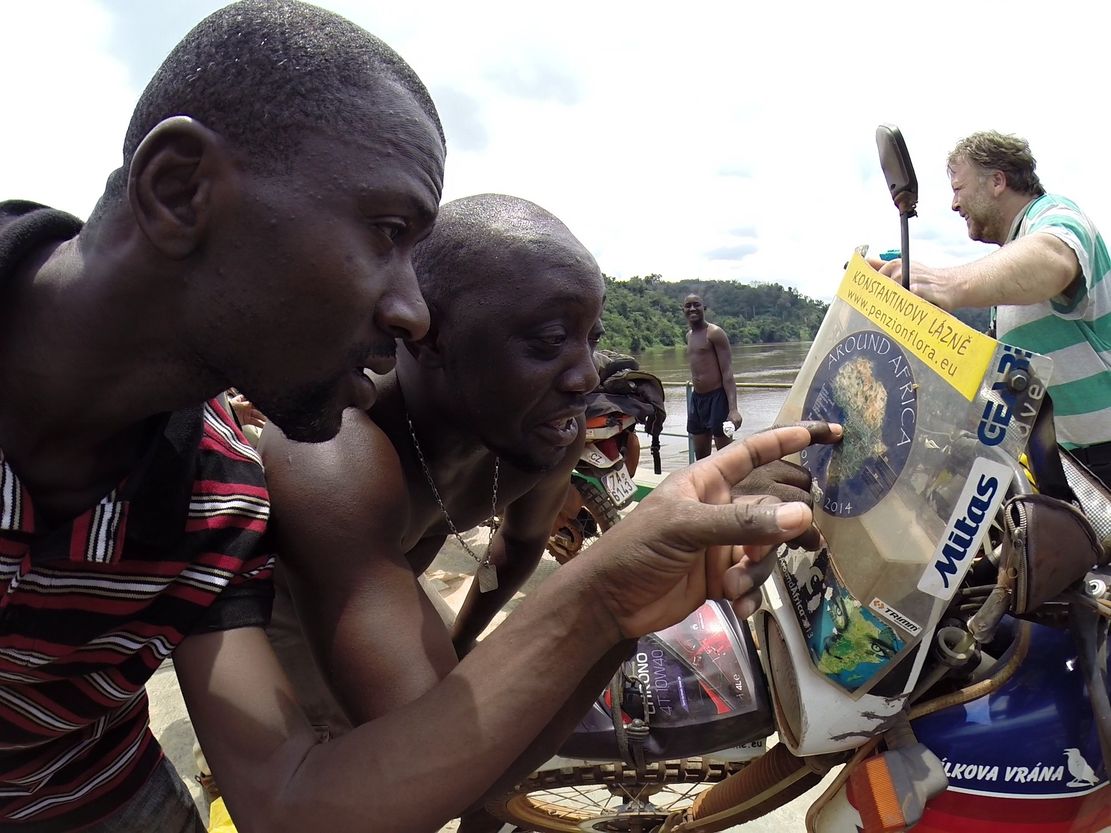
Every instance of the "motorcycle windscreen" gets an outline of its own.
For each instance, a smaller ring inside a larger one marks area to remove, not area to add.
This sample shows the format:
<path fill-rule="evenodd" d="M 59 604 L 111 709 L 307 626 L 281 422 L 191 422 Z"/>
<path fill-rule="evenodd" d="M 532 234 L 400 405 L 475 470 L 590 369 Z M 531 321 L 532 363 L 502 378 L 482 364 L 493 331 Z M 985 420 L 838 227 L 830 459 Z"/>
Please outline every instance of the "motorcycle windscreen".
<path fill-rule="evenodd" d="M 644 755 L 650 761 L 706 753 L 769 736 L 773 729 L 766 685 L 747 625 L 738 621 L 728 605 L 714 601 L 708 602 L 679 624 L 639 639 L 634 654 L 623 665 L 619 718 L 626 727 L 636 718 L 648 723 L 649 732 Z M 558 753 L 564 757 L 620 760 L 616 739 L 612 690 L 605 690 Z"/>
<path fill-rule="evenodd" d="M 866 692 L 901 662 L 933 627 L 956 592 L 1006 494 L 1040 405 L 1053 364 L 1049 359 L 998 343 L 874 271 L 855 254 L 776 422 L 818 419 L 842 423 L 845 435 L 840 444 L 807 448 L 798 459 L 812 473 L 816 523 L 828 545 L 819 554 L 782 549 L 777 560 L 814 665 L 829 679 L 857 697 Z M 900 692 L 914 684 L 905 665 L 898 682 Z"/>

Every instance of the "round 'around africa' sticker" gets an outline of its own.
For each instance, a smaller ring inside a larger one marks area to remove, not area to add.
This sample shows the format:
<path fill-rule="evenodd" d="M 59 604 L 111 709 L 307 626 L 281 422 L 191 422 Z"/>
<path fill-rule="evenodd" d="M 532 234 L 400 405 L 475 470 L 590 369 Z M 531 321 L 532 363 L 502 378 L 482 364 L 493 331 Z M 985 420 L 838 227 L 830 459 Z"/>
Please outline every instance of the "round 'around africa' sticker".
<path fill-rule="evenodd" d="M 845 337 L 831 349 L 814 375 L 803 408 L 803 419 L 839 422 L 844 426 L 844 438 L 839 444 L 813 446 L 802 452 L 802 461 L 823 493 L 822 508 L 829 514 L 840 517 L 855 517 L 870 511 L 890 490 L 904 467 L 912 445 L 917 417 L 916 389 L 910 364 L 904 351 L 882 332 L 862 331 Z"/>

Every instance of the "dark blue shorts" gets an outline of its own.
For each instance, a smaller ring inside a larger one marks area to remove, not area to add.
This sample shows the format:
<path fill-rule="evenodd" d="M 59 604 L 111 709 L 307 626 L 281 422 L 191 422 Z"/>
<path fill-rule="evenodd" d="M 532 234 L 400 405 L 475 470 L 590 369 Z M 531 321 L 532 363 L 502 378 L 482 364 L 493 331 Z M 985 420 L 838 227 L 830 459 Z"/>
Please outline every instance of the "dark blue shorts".
<path fill-rule="evenodd" d="M 728 419 L 729 408 L 724 387 L 707 393 L 692 392 L 688 407 L 687 434 L 712 434 L 716 436 L 724 436 L 723 423 Z"/>

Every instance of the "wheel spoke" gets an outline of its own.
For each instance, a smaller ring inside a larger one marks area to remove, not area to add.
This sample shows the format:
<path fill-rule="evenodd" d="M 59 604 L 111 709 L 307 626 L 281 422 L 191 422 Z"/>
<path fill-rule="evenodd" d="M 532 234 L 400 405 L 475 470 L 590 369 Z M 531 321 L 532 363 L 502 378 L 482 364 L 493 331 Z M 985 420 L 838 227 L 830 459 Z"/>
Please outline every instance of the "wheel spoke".
<path fill-rule="evenodd" d="M 709 785 L 697 782 L 688 784 L 685 789 L 679 790 L 670 784 L 655 798 L 654 802 L 656 806 L 665 811 L 669 811 L 681 802 L 686 801 L 692 801 L 697 794 L 707 789 Z M 660 797 L 666 795 L 670 796 L 670 800 L 665 800 Z"/>
<path fill-rule="evenodd" d="M 638 779 L 631 767 L 609 764 L 543 773 L 524 783 L 513 793 L 490 807 L 498 816 L 528 829 L 553 833 L 576 833 L 581 825 L 596 821 L 618 833 L 634 833 L 656 827 L 666 814 L 689 807 L 696 794 L 740 768 L 736 765 L 706 764 L 694 758 L 653 764 L 646 781 Z M 621 806 L 638 807 L 634 812 L 619 813 Z M 543 786 L 532 782 L 543 780 Z"/>

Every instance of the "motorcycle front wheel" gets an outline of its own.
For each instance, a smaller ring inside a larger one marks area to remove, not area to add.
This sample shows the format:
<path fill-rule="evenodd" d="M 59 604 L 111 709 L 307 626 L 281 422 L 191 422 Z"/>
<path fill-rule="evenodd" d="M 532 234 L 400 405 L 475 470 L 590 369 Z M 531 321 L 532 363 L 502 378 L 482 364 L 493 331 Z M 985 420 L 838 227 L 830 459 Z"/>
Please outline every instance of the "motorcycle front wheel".
<path fill-rule="evenodd" d="M 509 793 L 486 805 L 487 811 L 500 819 L 538 833 L 582 833 L 589 830 L 598 833 L 648 833 L 660 825 L 671 813 L 689 808 L 696 797 L 710 786 L 743 769 L 747 764 L 715 761 L 703 758 L 687 758 L 647 764 L 643 776 L 638 776 L 634 768 L 618 762 L 537 771 Z"/>
<path fill-rule="evenodd" d="M 561 564 L 566 563 L 585 547 L 620 520 L 620 512 L 607 493 L 593 482 L 575 477 L 570 481 L 582 500 L 583 508 L 576 517 L 550 537 L 547 550 Z"/>

